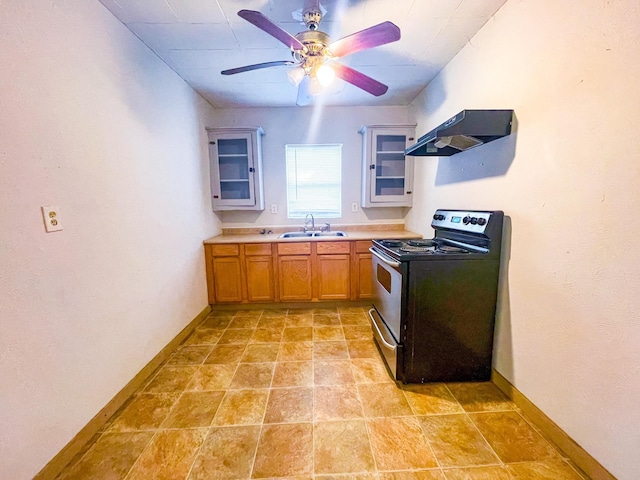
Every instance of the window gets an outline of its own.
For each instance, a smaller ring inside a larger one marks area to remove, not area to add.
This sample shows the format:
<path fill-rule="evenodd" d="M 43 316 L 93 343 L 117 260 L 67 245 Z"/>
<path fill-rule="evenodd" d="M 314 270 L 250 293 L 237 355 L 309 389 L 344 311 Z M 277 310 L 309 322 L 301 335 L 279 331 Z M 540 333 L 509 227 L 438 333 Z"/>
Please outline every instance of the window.
<path fill-rule="evenodd" d="M 318 218 L 341 218 L 341 156 L 342 144 L 328 144 L 318 145 L 308 144 L 306 145 L 286 145 L 286 177 L 288 218 L 304 218 L 309 212 Z"/>

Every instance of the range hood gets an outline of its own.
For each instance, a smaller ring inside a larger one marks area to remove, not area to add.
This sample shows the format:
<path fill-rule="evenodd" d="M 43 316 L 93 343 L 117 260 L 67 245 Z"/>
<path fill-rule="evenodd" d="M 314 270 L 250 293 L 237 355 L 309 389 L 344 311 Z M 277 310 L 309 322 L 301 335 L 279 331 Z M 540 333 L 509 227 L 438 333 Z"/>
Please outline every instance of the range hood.
<path fill-rule="evenodd" d="M 417 143 L 411 146 L 405 150 L 405 155 L 418 156 L 449 156 L 492 141 L 511 134 L 513 110 L 464 110 L 418 139 Z"/>

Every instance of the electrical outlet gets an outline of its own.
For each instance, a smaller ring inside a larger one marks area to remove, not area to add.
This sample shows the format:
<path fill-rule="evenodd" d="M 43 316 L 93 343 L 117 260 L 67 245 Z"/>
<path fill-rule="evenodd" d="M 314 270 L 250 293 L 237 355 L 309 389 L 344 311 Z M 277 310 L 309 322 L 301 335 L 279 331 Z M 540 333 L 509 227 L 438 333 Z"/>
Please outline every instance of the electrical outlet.
<path fill-rule="evenodd" d="M 271 204 L 270 208 L 270 212 L 273 214 L 276 214 L 277 212 L 277 204 Z"/>
<path fill-rule="evenodd" d="M 351 206 L 351 211 L 353 212 L 357 212 L 358 210 L 358 206 L 357 202 L 353 202 Z"/>
<path fill-rule="evenodd" d="M 48 233 L 62 230 L 63 226 L 60 219 L 59 208 L 58 206 L 44 206 L 42 208 L 41 206 L 45 228 Z"/>

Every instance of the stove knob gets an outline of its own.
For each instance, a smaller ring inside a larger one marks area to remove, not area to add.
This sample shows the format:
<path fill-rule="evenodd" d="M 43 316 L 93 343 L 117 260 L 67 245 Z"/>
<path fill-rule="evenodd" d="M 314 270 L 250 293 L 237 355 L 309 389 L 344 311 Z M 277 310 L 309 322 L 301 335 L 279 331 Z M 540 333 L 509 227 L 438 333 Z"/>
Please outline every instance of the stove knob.
<path fill-rule="evenodd" d="M 470 222 L 472 225 L 476 225 L 478 221 L 477 217 L 472 217 L 470 221 Z"/>
<path fill-rule="evenodd" d="M 486 219 L 484 218 L 478 218 L 477 223 L 478 225 L 482 226 L 486 224 Z"/>
<path fill-rule="evenodd" d="M 471 217 L 469 216 L 467 216 L 463 218 L 463 224 L 467 225 L 468 224 L 470 223 L 471 219 Z"/>
<path fill-rule="evenodd" d="M 433 219 L 437 221 L 438 220 L 440 219 L 438 214 L 434 214 L 433 217 Z"/>

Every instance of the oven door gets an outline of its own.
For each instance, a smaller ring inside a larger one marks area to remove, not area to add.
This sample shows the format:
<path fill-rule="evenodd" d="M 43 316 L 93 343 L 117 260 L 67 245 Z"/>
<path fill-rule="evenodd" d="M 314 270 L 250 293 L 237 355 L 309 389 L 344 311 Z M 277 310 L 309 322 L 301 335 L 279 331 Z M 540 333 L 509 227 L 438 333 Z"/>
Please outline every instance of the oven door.
<path fill-rule="evenodd" d="M 371 248 L 373 273 L 373 284 L 374 306 L 382 320 L 386 329 L 388 330 L 397 344 L 401 342 L 401 322 L 403 281 L 402 268 L 402 264 L 394 260 L 373 248 Z"/>

